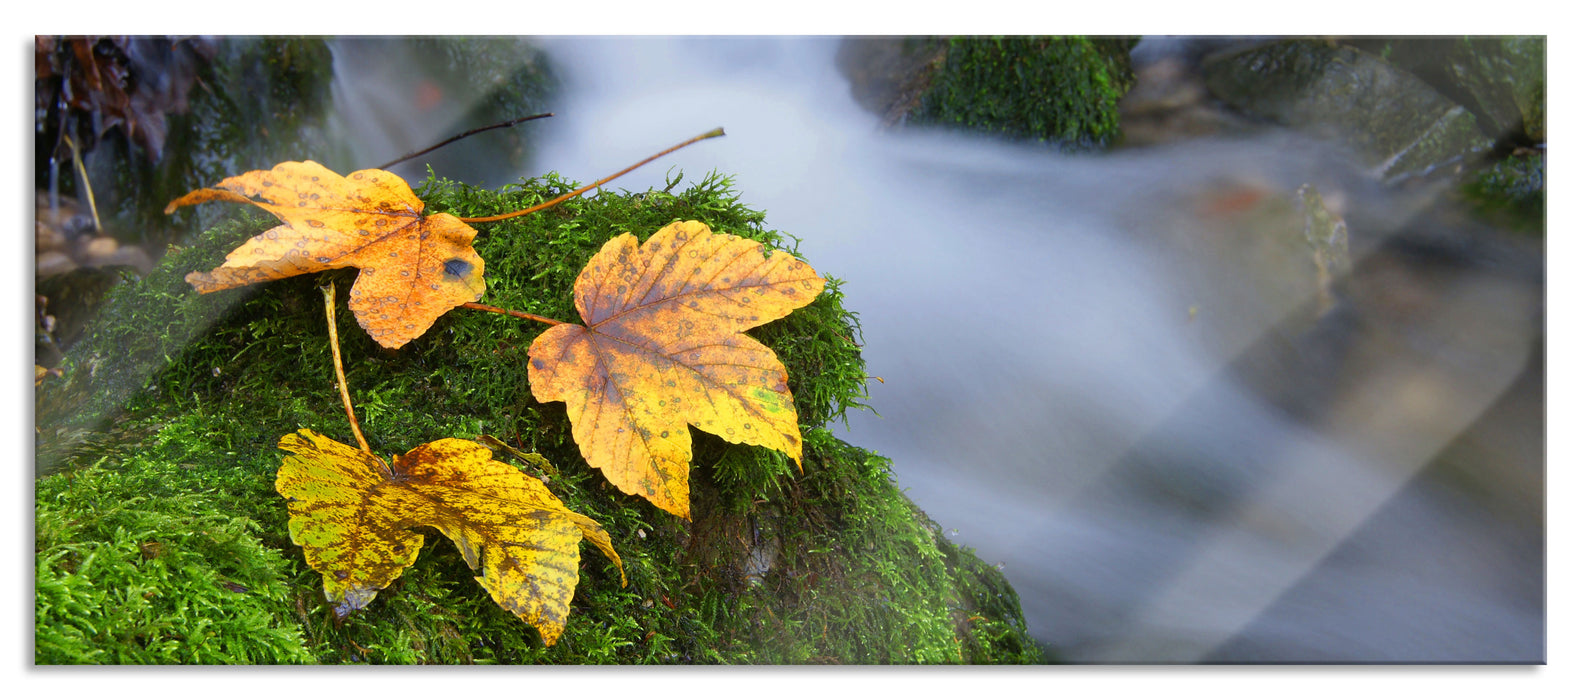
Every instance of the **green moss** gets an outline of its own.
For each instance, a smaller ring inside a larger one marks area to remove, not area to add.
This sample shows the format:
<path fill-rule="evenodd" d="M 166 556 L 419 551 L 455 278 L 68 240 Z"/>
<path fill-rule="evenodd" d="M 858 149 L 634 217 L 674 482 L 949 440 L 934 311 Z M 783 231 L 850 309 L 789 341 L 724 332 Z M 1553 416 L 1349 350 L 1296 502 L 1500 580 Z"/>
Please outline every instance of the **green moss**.
<path fill-rule="evenodd" d="M 697 546 L 713 555 L 701 562 L 718 580 L 738 582 L 734 594 L 719 601 L 733 616 L 750 622 L 735 641 L 758 663 L 1032 663 L 1041 657 L 1021 624 L 1020 603 L 1002 577 L 970 553 L 947 542 L 936 525 L 897 491 L 887 458 L 837 440 L 825 429 L 808 429 L 806 435 L 809 456 L 806 473 L 784 482 L 785 493 L 753 513 L 715 520 L 716 530 L 699 530 Z M 713 508 L 738 497 L 713 492 L 700 499 Z M 774 552 L 775 559 L 767 574 L 755 573 L 765 563 L 756 550 Z"/>
<path fill-rule="evenodd" d="M 202 554 L 202 562 L 252 591 L 270 590 L 258 617 L 234 620 L 238 640 L 268 638 L 269 629 L 296 632 L 300 642 L 233 658 L 246 662 L 395 663 L 1014 663 L 1040 659 L 1005 580 L 952 544 L 898 491 L 885 459 L 834 439 L 822 426 L 863 403 L 866 379 L 854 316 L 844 308 L 836 279 L 813 304 L 752 332 L 786 363 L 806 441 L 803 470 L 776 452 L 734 445 L 695 430 L 691 523 L 615 490 L 581 461 L 561 403 L 537 404 L 526 381 L 527 348 L 544 326 L 494 314 L 457 309 L 399 352 L 380 349 L 355 323 L 343 304 L 355 270 L 338 271 L 201 296 L 183 288 L 180 275 L 217 264 L 227 250 L 271 223 L 241 212 L 235 222 L 212 230 L 140 283 L 115 289 L 98 323 L 66 361 L 66 380 L 40 390 L 41 452 L 60 473 L 40 483 L 74 498 L 88 477 L 150 489 L 147 499 L 124 501 L 124 512 L 211 513 L 235 524 L 261 568 L 244 581 L 224 566 L 237 555 Z M 322 581 L 288 539 L 284 504 L 272 488 L 280 435 L 304 427 L 350 442 L 335 390 L 318 284 L 330 280 L 341 290 L 338 321 L 349 387 L 373 450 L 390 455 L 439 438 L 489 435 L 548 461 L 527 463 L 502 451 L 496 457 L 549 477 L 549 488 L 571 508 L 603 524 L 624 561 L 628 587 L 606 559 L 587 546 L 567 628 L 554 647 L 490 599 L 452 544 L 432 531 L 416 564 L 363 610 L 338 623 L 323 598 Z M 763 214 L 742 205 L 725 177 L 711 176 L 681 192 L 609 193 L 572 200 L 549 211 L 478 227 L 490 304 L 575 321 L 571 290 L 577 272 L 605 241 L 628 230 L 643 239 L 671 220 L 699 219 L 719 230 L 795 251 L 795 239 L 763 227 Z M 130 651 L 143 641 L 106 637 L 104 631 L 132 627 L 126 607 L 98 607 L 91 591 L 163 588 L 136 566 L 107 579 L 64 568 L 47 552 L 115 549 L 126 559 L 133 539 L 188 542 L 198 521 L 167 520 L 119 540 L 112 529 L 63 531 L 39 550 L 39 566 L 60 569 L 40 583 L 40 638 L 62 636 L 58 659 L 69 662 L 153 661 Z M 432 179 L 419 192 L 431 210 L 470 215 L 515 210 L 570 190 L 574 184 L 549 176 L 493 191 Z M 213 629 L 227 612 L 189 604 Z M 183 663 L 211 659 L 156 657 Z"/>
<path fill-rule="evenodd" d="M 1127 52 L 1134 41 L 1080 37 L 952 37 L 943 61 L 910 117 L 914 123 L 956 125 L 979 131 L 1051 142 L 1070 152 L 1108 148 L 1120 135 L 1118 102 L 1135 81 Z"/>
<path fill-rule="evenodd" d="M 96 467 L 39 480 L 36 489 L 35 659 L 37 663 L 194 664 L 304 663 L 314 660 L 295 621 L 288 615 L 291 592 L 283 574 L 288 568 L 278 542 L 267 545 L 259 536 L 265 529 L 235 506 L 235 496 L 251 498 L 263 470 L 242 470 L 211 483 L 193 470 L 181 467 L 187 431 L 204 420 L 185 420 L 156 435 L 148 455 L 136 455 L 112 469 Z"/>
<path fill-rule="evenodd" d="M 1510 156 L 1479 172 L 1462 189 L 1462 194 L 1478 214 L 1487 219 L 1523 232 L 1543 234 L 1545 230 L 1545 157 L 1540 154 Z"/>

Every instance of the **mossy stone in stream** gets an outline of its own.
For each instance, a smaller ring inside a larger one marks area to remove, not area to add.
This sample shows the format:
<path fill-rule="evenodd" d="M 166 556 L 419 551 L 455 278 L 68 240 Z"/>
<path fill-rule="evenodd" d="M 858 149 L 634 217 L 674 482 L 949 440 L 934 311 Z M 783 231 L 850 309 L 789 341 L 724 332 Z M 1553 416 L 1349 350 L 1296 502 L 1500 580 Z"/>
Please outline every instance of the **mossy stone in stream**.
<path fill-rule="evenodd" d="M 909 116 L 910 123 L 955 125 L 971 130 L 1053 143 L 1068 151 L 1087 151 L 1108 148 L 1120 135 L 1118 102 L 1135 82 L 1128 53 L 1135 39 L 1079 37 L 951 37 L 936 69 Z"/>
<path fill-rule="evenodd" d="M 866 380 L 855 316 L 844 308 L 838 279 L 812 304 L 752 332 L 786 363 L 806 443 L 802 473 L 782 455 L 694 432 L 691 523 L 613 489 L 581 461 L 561 405 L 534 402 L 526 378 L 527 348 L 544 326 L 494 314 L 456 309 L 399 352 L 380 349 L 343 307 L 354 270 L 342 270 L 207 295 L 182 288 L 181 275 L 218 264 L 227 250 L 273 223 L 238 208 L 236 219 L 172 255 L 147 279 L 118 287 L 65 366 L 67 376 L 39 390 L 41 454 L 53 455 L 52 474 L 38 481 L 38 663 L 1016 663 L 1041 661 L 1014 593 L 997 572 L 952 543 L 897 489 L 887 459 L 839 440 L 822 427 L 864 401 Z M 495 605 L 449 540 L 432 533 L 415 565 L 363 610 L 336 624 L 315 573 L 287 534 L 285 505 L 273 488 L 280 436 L 303 427 L 350 442 L 334 385 L 319 284 L 334 279 L 342 301 L 337 318 L 351 394 L 374 451 L 390 455 L 439 438 L 490 435 L 551 463 L 527 464 L 568 507 L 603 524 L 624 561 L 628 587 L 602 555 L 586 546 L 567 628 L 557 645 L 545 648 L 534 629 Z M 609 238 L 630 230 L 642 239 L 670 221 L 691 219 L 795 253 L 795 240 L 764 227 L 762 214 L 741 205 L 726 178 L 712 176 L 679 193 L 604 194 L 573 200 L 545 212 L 480 227 L 477 249 L 486 261 L 487 303 L 573 321 L 572 282 L 591 255 Z M 573 189 L 550 175 L 495 191 L 430 179 L 418 192 L 431 209 L 465 216 L 514 210 Z M 209 656 L 187 649 L 194 628 L 205 631 Z"/>
<path fill-rule="evenodd" d="M 1542 235 L 1545 231 L 1546 198 L 1545 191 L 1545 155 L 1528 153 L 1512 155 L 1476 173 L 1461 188 L 1462 197 L 1471 204 L 1475 212 L 1484 218 L 1517 231 Z"/>

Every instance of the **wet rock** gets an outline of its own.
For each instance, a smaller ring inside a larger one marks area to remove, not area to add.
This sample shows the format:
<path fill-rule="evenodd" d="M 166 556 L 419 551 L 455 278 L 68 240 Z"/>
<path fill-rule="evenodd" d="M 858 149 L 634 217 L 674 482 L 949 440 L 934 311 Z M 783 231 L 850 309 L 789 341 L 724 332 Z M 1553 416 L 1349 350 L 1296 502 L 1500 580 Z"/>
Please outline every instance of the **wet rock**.
<path fill-rule="evenodd" d="M 1545 96 L 1546 42 L 1544 37 L 1466 37 L 1451 39 L 1381 39 L 1350 42 L 1418 76 L 1442 94 L 1474 112 L 1485 131 L 1501 139 L 1530 143 L 1545 142 Z"/>
<path fill-rule="evenodd" d="M 65 248 L 67 244 L 66 236 L 60 229 L 48 225 L 38 220 L 35 224 L 35 252 L 39 254 L 50 251 L 58 251 Z"/>
<path fill-rule="evenodd" d="M 112 267 L 81 267 L 74 264 L 71 268 L 46 276 L 41 274 L 36 285 L 37 295 L 44 297 L 53 327 L 48 330 L 59 350 L 68 352 L 82 336 L 83 328 L 97 313 L 100 305 L 110 290 L 125 281 L 119 270 Z M 137 251 L 136 247 L 122 250 Z"/>
<path fill-rule="evenodd" d="M 1451 66 L 1456 75 L 1472 94 L 1481 112 L 1485 114 L 1500 134 L 1515 132 L 1519 125 L 1522 134 L 1535 143 L 1546 141 L 1545 110 L 1545 37 L 1509 37 L 1496 39 L 1468 39 L 1457 44 L 1459 50 Z"/>
<path fill-rule="evenodd" d="M 1137 83 L 1118 104 L 1124 147 L 1148 146 L 1247 130 L 1250 126 L 1247 120 L 1225 109 L 1211 98 L 1199 72 L 1183 58 L 1171 56 L 1140 66 L 1136 70 Z"/>
<path fill-rule="evenodd" d="M 1313 258 L 1318 277 L 1318 314 L 1322 316 L 1333 308 L 1334 300 L 1332 287 L 1335 281 L 1349 275 L 1351 268 L 1351 260 L 1349 250 L 1349 233 L 1345 221 L 1327 205 L 1325 200 L 1311 184 L 1303 184 L 1298 191 L 1303 217 L 1302 233 L 1313 253 Z"/>
<path fill-rule="evenodd" d="M 44 243 L 46 236 L 51 243 L 50 248 L 63 247 L 66 241 L 93 231 L 94 227 L 93 219 L 87 208 L 80 205 L 74 198 L 66 196 L 57 196 L 53 202 L 46 191 L 36 192 L 34 215 L 40 250 L 47 249 Z"/>
<path fill-rule="evenodd" d="M 1214 95 L 1249 115 L 1335 138 L 1350 147 L 1362 161 L 1386 179 L 1425 174 L 1451 168 L 1489 151 L 1494 142 L 1480 129 L 1475 116 L 1411 74 L 1358 49 L 1319 40 L 1282 40 L 1224 51 L 1205 58 L 1203 68 L 1206 85 Z"/>
<path fill-rule="evenodd" d="M 850 37 L 843 40 L 836 57 L 837 66 L 850 82 L 851 95 L 863 108 L 880 116 L 882 125 L 888 127 L 898 124 L 915 108 L 933 73 L 944 60 L 947 45 L 944 39 L 935 37 Z"/>

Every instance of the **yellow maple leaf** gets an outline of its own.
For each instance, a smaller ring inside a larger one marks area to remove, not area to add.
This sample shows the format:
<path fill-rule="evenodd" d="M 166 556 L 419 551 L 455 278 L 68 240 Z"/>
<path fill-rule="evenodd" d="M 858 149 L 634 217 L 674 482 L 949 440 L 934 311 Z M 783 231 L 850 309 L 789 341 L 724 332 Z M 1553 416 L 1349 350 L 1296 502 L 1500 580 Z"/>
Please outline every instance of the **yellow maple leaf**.
<path fill-rule="evenodd" d="M 223 265 L 208 272 L 193 272 L 185 278 L 201 294 L 333 268 L 360 267 L 349 305 L 360 325 L 382 346 L 395 349 L 422 335 L 438 317 L 461 304 L 478 300 L 484 291 L 483 261 L 470 245 L 477 232 L 452 214 L 422 215 L 424 205 L 400 177 L 383 170 L 362 170 L 343 177 L 312 161 L 280 163 L 270 170 L 253 171 L 224 180 L 214 187 L 195 190 L 169 203 L 167 215 L 179 207 L 217 200 L 253 204 L 272 213 L 285 223 L 250 239 L 228 254 Z"/>
<path fill-rule="evenodd" d="M 442 439 L 419 446 L 389 462 L 305 429 L 281 438 L 279 447 L 295 454 L 285 458 L 277 475 L 276 490 L 287 499 L 291 540 L 302 547 L 309 566 L 323 574 L 326 595 L 340 618 L 366 605 L 415 561 L 425 538 L 409 528 L 432 525 L 455 543 L 470 567 L 483 572 L 477 579 L 499 605 L 538 629 L 547 645 L 553 645 L 565 628 L 570 601 L 579 577 L 579 542 L 586 537 L 621 569 L 623 587 L 627 580 L 608 534 L 593 520 L 569 510 L 537 479 L 495 460 L 487 447 L 461 439 Z"/>
<path fill-rule="evenodd" d="M 732 442 L 763 446 L 783 452 L 801 464 L 802 442 L 786 370 L 771 349 L 740 332 L 773 321 L 814 300 L 825 284 L 809 265 L 780 250 L 765 258 L 761 244 L 731 235 L 714 233 L 698 221 L 670 223 L 640 246 L 630 232 L 611 240 L 587 264 L 575 282 L 575 303 L 586 326 L 559 324 L 542 333 L 530 347 L 529 378 L 537 401 L 565 401 L 574 437 L 585 460 L 625 493 L 643 496 L 665 511 L 689 518 L 690 424 Z"/>

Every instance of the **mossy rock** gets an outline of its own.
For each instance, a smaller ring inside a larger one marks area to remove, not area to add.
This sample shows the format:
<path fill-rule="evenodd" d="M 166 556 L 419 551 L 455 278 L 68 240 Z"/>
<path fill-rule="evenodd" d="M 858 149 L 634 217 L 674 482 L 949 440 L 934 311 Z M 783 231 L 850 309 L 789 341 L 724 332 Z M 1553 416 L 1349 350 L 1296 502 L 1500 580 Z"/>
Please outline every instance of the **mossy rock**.
<path fill-rule="evenodd" d="M 908 117 L 909 123 L 952 125 L 970 130 L 1050 143 L 1068 151 L 1091 151 L 1109 147 L 1120 137 L 1119 101 L 1135 82 L 1128 55 L 1135 39 L 1044 37 L 950 37 L 928 83 Z"/>
<path fill-rule="evenodd" d="M 37 391 L 38 464 L 35 614 L 36 663 L 1017 663 L 1041 661 L 1013 591 L 998 572 L 953 543 L 898 490 L 886 459 L 835 438 L 824 426 L 863 402 L 866 378 L 855 316 L 844 308 L 838 279 L 811 305 L 751 332 L 786 363 L 806 442 L 802 473 L 780 453 L 728 443 L 695 430 L 691 523 L 614 489 L 581 461 L 562 404 L 536 404 L 528 387 L 526 350 L 543 325 L 459 308 L 398 352 L 381 349 L 355 324 L 343 302 L 356 270 L 341 270 L 206 295 L 194 294 L 181 277 L 217 265 L 230 248 L 276 222 L 249 209 L 235 208 L 234 218 L 167 256 L 150 276 L 118 285 L 82 342 L 66 354 L 65 374 Z M 568 507 L 603 524 L 622 557 L 629 586 L 595 549 L 586 547 L 565 635 L 546 648 L 535 630 L 493 603 L 453 545 L 432 530 L 417 562 L 364 609 L 338 623 L 322 594 L 322 580 L 288 538 L 286 504 L 273 490 L 280 436 L 304 427 L 349 442 L 335 387 L 319 286 L 331 280 L 342 290 L 337 319 L 350 391 L 373 449 L 388 456 L 439 438 L 490 435 L 553 464 L 548 486 Z M 711 176 L 682 192 L 608 193 L 572 200 L 545 212 L 478 227 L 490 304 L 573 321 L 572 281 L 601 243 L 628 230 L 645 238 L 670 221 L 691 219 L 795 253 L 794 239 L 764 227 L 762 214 L 741 205 L 726 178 Z M 431 179 L 418 192 L 431 210 L 473 215 L 514 210 L 570 190 L 573 184 L 548 176 L 493 191 Z"/>
<path fill-rule="evenodd" d="M 1461 195 L 1473 208 L 1475 212 L 1487 220 L 1524 233 L 1541 235 L 1545 233 L 1546 196 L 1545 191 L 1546 157 L 1540 153 L 1518 153 L 1510 156 L 1470 176 L 1468 182 L 1461 187 Z"/>

